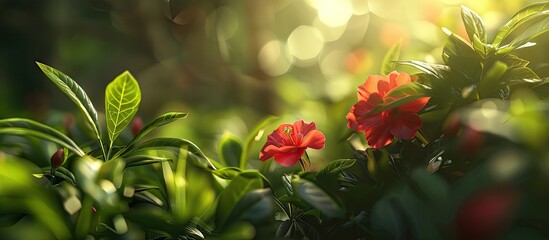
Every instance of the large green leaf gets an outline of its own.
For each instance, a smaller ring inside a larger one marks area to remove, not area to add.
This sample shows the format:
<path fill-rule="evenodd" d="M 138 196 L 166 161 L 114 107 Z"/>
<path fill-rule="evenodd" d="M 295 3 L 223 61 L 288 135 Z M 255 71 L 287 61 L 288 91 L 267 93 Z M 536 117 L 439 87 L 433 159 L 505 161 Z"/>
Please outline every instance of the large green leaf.
<path fill-rule="evenodd" d="M 462 5 L 461 10 L 461 14 L 465 27 L 467 33 L 470 40 L 473 40 L 475 35 L 478 37 L 481 42 L 486 43 L 487 41 L 487 37 L 485 28 L 482 20 L 479 15 L 470 9 Z"/>
<path fill-rule="evenodd" d="M 528 42 L 536 37 L 549 31 L 549 11 L 547 10 L 540 13 L 531 16 L 527 23 L 522 24 L 519 31 L 517 30 L 511 35 L 512 37 L 509 43 L 502 47 L 498 52 L 505 53 L 512 50 L 535 46 L 537 43 Z"/>
<path fill-rule="evenodd" d="M 251 132 L 249 132 L 244 142 L 241 159 L 240 162 L 240 167 L 241 169 L 245 169 L 247 163 L 247 159 L 249 155 L 249 152 L 254 142 L 259 141 L 262 136 L 264 132 L 264 128 L 271 123 L 278 119 L 278 117 L 274 116 L 269 116 L 264 119 L 258 124 L 256 126 Z"/>
<path fill-rule="evenodd" d="M 239 167 L 240 165 L 240 161 L 243 149 L 242 145 L 241 140 L 234 135 L 226 131 L 221 137 L 217 146 L 217 151 L 219 158 L 226 166 Z"/>
<path fill-rule="evenodd" d="M 28 136 L 32 136 L 44 139 L 58 144 L 69 149 L 74 152 L 79 156 L 84 156 L 85 154 L 83 150 L 75 143 L 71 139 L 55 129 L 41 123 L 32 120 L 19 118 L 0 119 L 0 133 L 18 135 Z"/>
<path fill-rule="evenodd" d="M 356 161 L 356 159 L 340 159 L 331 162 L 322 168 L 317 174 L 317 176 L 337 173 L 350 167 L 353 166 Z"/>
<path fill-rule="evenodd" d="M 51 81 L 73 101 L 79 109 L 84 115 L 86 120 L 99 141 L 102 148 L 102 145 L 100 127 L 98 119 L 98 115 L 92 103 L 83 89 L 73 80 L 71 78 L 60 71 L 40 62 L 36 62 L 40 68 Z"/>
<path fill-rule="evenodd" d="M 398 60 L 400 54 L 401 42 L 400 40 L 399 42 L 392 46 L 388 51 L 384 57 L 382 66 L 381 71 L 382 74 L 385 75 L 389 74 L 391 71 L 395 70 L 396 65 L 394 61 Z"/>
<path fill-rule="evenodd" d="M 504 83 L 501 78 L 508 68 L 506 64 L 500 61 L 496 61 L 488 70 L 481 80 L 477 86 L 479 94 L 481 98 L 489 97 L 491 93 L 500 89 L 502 84 L 506 84 Z"/>
<path fill-rule="evenodd" d="M 478 80 L 482 74 L 482 66 L 481 62 L 483 60 L 480 54 L 476 52 L 473 48 L 467 41 L 455 34 L 451 33 L 443 49 L 442 57 L 446 65 L 450 67 L 452 71 L 461 75 L 461 78 L 465 78 L 469 82 L 473 82 Z"/>
<path fill-rule="evenodd" d="M 145 125 L 133 139 L 119 151 L 115 155 L 113 158 L 115 158 L 126 152 L 130 148 L 131 148 L 140 140 L 150 132 L 156 128 L 170 123 L 178 119 L 181 119 L 187 117 L 188 113 L 174 112 L 169 112 L 159 116 L 149 123 Z"/>
<path fill-rule="evenodd" d="M 0 218 L 4 218 L 7 216 L 17 217 L 15 214 L 25 214 L 25 220 L 23 220 L 26 226 L 30 226 L 47 229 L 46 233 L 52 233 L 40 237 L 46 239 L 72 239 L 70 230 L 66 220 L 67 215 L 62 214 L 66 213 L 63 209 L 54 192 L 41 185 L 33 175 L 39 170 L 36 166 L 31 165 L 27 162 L 12 158 L 7 155 L 2 154 L 0 157 L 0 182 L 0 201 L 2 205 L 0 208 Z M 0 237 L 8 239 L 18 235 L 14 234 L 8 237 L 5 230 L 10 231 L 4 228 Z M 2 224 L 6 223 L 6 219 L 2 219 Z M 33 227 L 26 229 L 32 231 Z"/>
<path fill-rule="evenodd" d="M 163 114 L 154 119 L 153 121 L 145 125 L 134 138 L 128 145 L 131 145 L 143 138 L 143 137 L 156 128 L 170 123 L 175 121 L 176 120 L 186 118 L 188 115 L 188 113 L 176 112 L 170 112 Z"/>
<path fill-rule="evenodd" d="M 120 155 L 124 157 L 130 156 L 136 153 L 141 151 L 154 149 L 175 148 L 178 153 L 180 148 L 188 146 L 188 150 L 190 154 L 189 157 L 193 160 L 195 164 L 204 168 L 210 168 L 214 169 L 216 168 L 198 147 L 193 143 L 188 140 L 176 138 L 155 138 L 144 142 L 141 144 L 136 145 L 132 148 L 130 148 L 125 154 Z"/>
<path fill-rule="evenodd" d="M 246 171 L 241 173 L 236 177 L 230 183 L 221 194 L 219 198 L 219 204 L 216 213 L 215 217 L 216 229 L 220 230 L 227 225 L 230 216 L 240 200 L 249 192 L 253 190 L 263 188 L 263 181 L 259 172 Z"/>
<path fill-rule="evenodd" d="M 538 21 L 538 16 L 542 16 L 547 14 L 546 10 L 549 10 L 549 3 L 537 3 L 539 4 L 534 4 L 523 9 L 516 13 L 505 25 L 499 29 L 497 34 L 492 44 L 498 48 L 502 42 L 515 30 L 522 26 L 520 25 L 526 24 L 530 21 Z"/>
<path fill-rule="evenodd" d="M 307 179 L 294 175 L 294 178 L 292 179 L 292 183 L 294 190 L 293 192 L 295 193 L 304 201 L 327 216 L 330 217 L 340 218 L 344 216 L 346 212 L 344 208 L 335 198 L 331 196 L 319 186 L 313 182 Z"/>
<path fill-rule="evenodd" d="M 415 68 L 431 76 L 439 79 L 443 78 L 441 74 L 440 75 L 440 71 L 445 71 L 449 69 L 448 66 L 443 65 L 431 64 L 415 60 L 410 60 L 406 61 L 397 61 L 395 62 L 396 64 L 407 65 Z"/>
<path fill-rule="evenodd" d="M 132 120 L 138 109 L 139 104 L 141 100 L 141 94 L 139 86 L 134 77 L 127 71 L 125 71 L 114 79 L 111 83 L 108 84 L 105 94 L 105 106 L 107 126 L 108 133 L 111 144 L 111 148 L 114 141 L 130 122 Z"/>

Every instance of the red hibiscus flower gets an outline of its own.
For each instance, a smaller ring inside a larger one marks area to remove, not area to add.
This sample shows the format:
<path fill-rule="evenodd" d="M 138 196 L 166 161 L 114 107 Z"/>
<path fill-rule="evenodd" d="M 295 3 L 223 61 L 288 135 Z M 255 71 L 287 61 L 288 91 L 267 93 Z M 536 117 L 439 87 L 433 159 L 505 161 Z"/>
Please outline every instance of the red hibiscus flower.
<path fill-rule="evenodd" d="M 389 144 L 396 137 L 403 139 L 412 139 L 422 125 L 422 121 L 417 114 L 427 103 L 430 97 L 423 97 L 406 103 L 394 108 L 379 112 L 371 115 L 371 110 L 378 106 L 382 106 L 395 101 L 400 97 L 391 97 L 387 96 L 389 92 L 397 87 L 411 82 L 411 77 L 406 73 L 399 73 L 395 71 L 386 76 L 369 76 L 364 84 L 358 87 L 358 102 L 354 104 L 346 117 L 348 121 L 348 127 L 356 131 L 364 131 L 369 145 L 374 148 L 381 148 Z"/>
<path fill-rule="evenodd" d="M 295 164 L 302 156 L 307 148 L 322 149 L 325 145 L 325 138 L 324 134 L 316 129 L 316 125 L 312 121 L 309 125 L 302 120 L 296 122 L 293 124 L 282 124 L 268 136 L 267 140 L 259 155 L 261 161 L 264 161 L 273 157 L 276 162 L 285 167 L 289 167 Z"/>

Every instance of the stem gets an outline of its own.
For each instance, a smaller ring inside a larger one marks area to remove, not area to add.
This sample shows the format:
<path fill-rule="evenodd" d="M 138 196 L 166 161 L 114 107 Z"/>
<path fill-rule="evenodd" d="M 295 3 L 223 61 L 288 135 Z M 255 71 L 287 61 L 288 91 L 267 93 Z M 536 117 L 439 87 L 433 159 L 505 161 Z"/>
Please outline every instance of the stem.
<path fill-rule="evenodd" d="M 425 136 L 421 131 L 422 130 L 418 130 L 415 135 L 415 137 L 417 137 L 424 145 L 428 145 L 429 143 L 428 139 Z"/>
<path fill-rule="evenodd" d="M 105 161 L 108 161 L 110 158 L 112 150 L 113 144 L 113 142 L 110 142 L 109 147 L 109 149 L 105 159 Z"/>
<path fill-rule="evenodd" d="M 98 138 L 101 150 L 102 150 L 103 156 L 105 158 L 105 162 L 108 158 L 108 154 L 107 156 L 103 143 L 103 142 L 100 136 L 99 138 Z"/>
<path fill-rule="evenodd" d="M 300 157 L 299 162 L 301 166 L 302 171 L 305 171 L 303 172 L 307 171 L 306 163 L 305 162 L 303 158 L 301 158 Z"/>
<path fill-rule="evenodd" d="M 90 196 L 84 195 L 83 198 L 82 203 L 82 207 L 76 223 L 75 233 L 76 239 L 83 239 L 88 233 L 90 229 L 91 221 L 91 215 L 93 204 L 93 200 Z"/>

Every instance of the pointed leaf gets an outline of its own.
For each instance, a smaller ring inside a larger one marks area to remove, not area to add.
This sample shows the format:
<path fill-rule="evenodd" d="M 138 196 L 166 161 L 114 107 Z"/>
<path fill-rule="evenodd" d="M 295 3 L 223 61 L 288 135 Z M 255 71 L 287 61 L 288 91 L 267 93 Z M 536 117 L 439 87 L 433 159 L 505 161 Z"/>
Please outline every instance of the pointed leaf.
<path fill-rule="evenodd" d="M 446 66 L 442 65 L 431 64 L 419 61 L 413 60 L 409 60 L 407 61 L 396 61 L 395 63 L 403 65 L 408 65 L 417 69 L 431 76 L 441 79 L 443 77 L 442 76 L 439 71 L 444 70 L 446 70 L 450 69 Z"/>
<path fill-rule="evenodd" d="M 549 3 L 540 3 L 534 4 L 529 6 L 522 9 L 513 16 L 504 26 L 499 29 L 497 34 L 492 44 L 496 47 L 499 47 L 500 45 L 511 33 L 522 25 L 532 20 L 536 20 L 536 17 L 540 15 L 544 12 L 549 9 Z"/>
<path fill-rule="evenodd" d="M 381 72 L 384 76 L 395 70 L 396 65 L 394 61 L 397 61 L 400 55 L 401 41 L 399 41 L 399 42 L 392 46 L 388 51 L 384 57 L 382 65 Z"/>
<path fill-rule="evenodd" d="M 462 5 L 461 10 L 461 14 L 469 39 L 473 40 L 475 35 L 478 37 L 481 42 L 486 43 L 487 41 L 487 37 L 485 28 L 482 20 L 478 14 L 470 9 Z"/>
<path fill-rule="evenodd" d="M 253 190 L 263 188 L 263 180 L 258 172 L 244 172 L 239 174 L 236 178 L 234 178 L 221 194 L 219 198 L 219 204 L 216 213 L 215 217 L 216 229 L 220 230 L 227 225 L 230 216 L 238 202 L 249 192 Z"/>
<path fill-rule="evenodd" d="M 517 84 L 526 83 L 538 83 L 542 81 L 538 75 L 529 68 L 527 67 L 515 67 L 517 68 L 512 68 L 510 69 L 502 76 L 501 81 L 505 84 L 513 85 Z"/>
<path fill-rule="evenodd" d="M 144 165 L 152 164 L 172 160 L 169 158 L 161 157 L 157 156 L 143 155 L 134 155 L 124 159 L 126 163 L 126 168 L 129 167 L 139 166 Z"/>
<path fill-rule="evenodd" d="M 481 61 L 483 60 L 480 54 L 476 52 L 470 44 L 465 40 L 459 36 L 454 33 L 450 34 L 446 43 L 443 49 L 442 57 L 445 64 L 449 66 L 452 71 L 458 73 L 468 81 L 470 82 L 478 80 L 482 73 Z"/>
<path fill-rule="evenodd" d="M 141 94 L 139 86 L 137 82 L 131 74 L 127 70 L 125 72 L 116 77 L 106 88 L 105 97 L 105 107 L 107 124 L 107 128 L 111 145 L 119 135 L 126 127 L 133 118 L 138 109 L 139 104 L 141 100 Z"/>
<path fill-rule="evenodd" d="M 191 158 L 194 163 L 198 166 L 205 168 L 210 168 L 215 169 L 215 167 L 198 147 L 193 143 L 188 140 L 176 138 L 155 138 L 142 143 L 129 149 L 126 153 L 121 155 L 123 157 L 130 156 L 137 152 L 151 149 L 155 149 L 172 148 L 176 149 L 179 153 L 179 149 L 183 147 L 188 146 L 188 150 Z"/>
<path fill-rule="evenodd" d="M 237 176 L 242 172 L 242 170 L 236 167 L 226 167 L 224 168 L 223 168 L 212 171 L 213 174 L 223 179 L 230 180 L 234 179 Z"/>
<path fill-rule="evenodd" d="M 150 132 L 156 128 L 170 123 L 175 121 L 176 120 L 186 118 L 188 115 L 188 113 L 174 112 L 169 112 L 164 114 L 163 114 L 154 119 L 153 121 L 144 126 L 134 138 L 128 145 L 132 145 L 134 144 L 141 139 Z"/>
<path fill-rule="evenodd" d="M 32 120 L 19 118 L 0 119 L 0 133 L 16 135 L 29 135 L 51 141 L 69 149 L 74 152 L 79 156 L 84 156 L 85 154 L 83 150 L 75 143 L 71 139 L 55 129 L 41 123 Z"/>
<path fill-rule="evenodd" d="M 232 210 L 226 222 L 229 223 L 233 223 L 239 220 L 246 220 L 256 222 L 261 220 L 268 216 L 272 213 L 273 207 L 272 193 L 271 193 L 270 189 L 255 189 L 246 193 L 238 202 Z"/>
<path fill-rule="evenodd" d="M 294 175 L 294 177 L 292 180 L 292 184 L 294 188 L 294 192 L 304 201 L 327 216 L 329 217 L 340 218 L 345 215 L 345 210 L 341 204 L 337 200 L 331 196 L 319 186 L 313 182 L 304 178 Z"/>
<path fill-rule="evenodd" d="M 217 148 L 217 152 L 220 160 L 225 166 L 240 167 L 240 161 L 243 149 L 242 145 L 241 140 L 234 135 L 226 131 L 221 137 L 218 144 Z"/>
<path fill-rule="evenodd" d="M 247 158 L 249 157 L 249 152 L 254 142 L 259 141 L 261 138 L 264 132 L 264 128 L 271 123 L 278 119 L 278 117 L 274 116 L 269 116 L 264 119 L 258 124 L 256 126 L 253 130 L 249 132 L 244 142 L 244 144 L 240 161 L 240 168 L 245 170 L 247 162 Z"/>
<path fill-rule="evenodd" d="M 353 166 L 356 161 L 356 159 L 340 159 L 331 162 L 322 168 L 317 174 L 317 176 L 337 173 L 350 167 Z"/>
<path fill-rule="evenodd" d="M 156 128 L 170 123 L 178 119 L 186 118 L 188 114 L 179 112 L 169 112 L 159 116 L 149 123 L 142 128 L 139 132 L 131 141 L 131 142 L 126 145 L 115 154 L 113 158 L 117 158 L 118 157 L 132 147 L 147 134 Z"/>
<path fill-rule="evenodd" d="M 94 133 L 96 135 L 97 139 L 101 139 L 100 129 L 97 112 L 94 107 L 92 103 L 83 89 L 73 80 L 71 78 L 60 71 L 42 63 L 36 62 L 40 68 L 52 82 L 72 100 L 84 115 L 86 120 Z"/>

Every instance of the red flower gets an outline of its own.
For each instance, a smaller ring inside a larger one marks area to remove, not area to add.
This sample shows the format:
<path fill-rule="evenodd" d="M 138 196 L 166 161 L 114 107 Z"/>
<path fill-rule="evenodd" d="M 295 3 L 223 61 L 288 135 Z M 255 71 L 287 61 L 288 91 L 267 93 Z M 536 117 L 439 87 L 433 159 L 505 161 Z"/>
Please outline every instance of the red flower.
<path fill-rule="evenodd" d="M 325 137 L 323 133 L 317 130 L 314 122 L 308 124 L 301 120 L 296 122 L 293 124 L 282 124 L 268 136 L 267 140 L 259 155 L 261 162 L 274 157 L 275 161 L 285 167 L 289 167 L 297 163 L 304 153 L 307 148 L 322 149 L 325 145 Z"/>
<path fill-rule="evenodd" d="M 387 94 L 397 87 L 411 82 L 411 77 L 406 73 L 399 73 L 395 71 L 386 76 L 369 76 L 364 84 L 358 87 L 358 102 L 354 104 L 346 117 L 348 121 L 348 127 L 356 131 L 364 131 L 369 145 L 374 148 L 381 148 L 391 143 L 394 137 L 402 139 L 412 139 L 422 125 L 422 120 L 418 117 L 417 112 L 425 106 L 430 97 L 423 97 L 403 104 L 398 107 L 373 114 L 369 114 L 376 106 L 380 106 L 396 101 L 400 97 L 388 97 Z"/>

